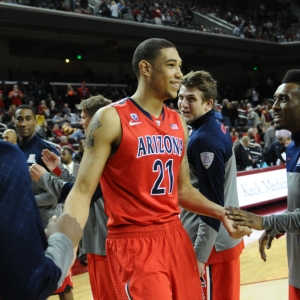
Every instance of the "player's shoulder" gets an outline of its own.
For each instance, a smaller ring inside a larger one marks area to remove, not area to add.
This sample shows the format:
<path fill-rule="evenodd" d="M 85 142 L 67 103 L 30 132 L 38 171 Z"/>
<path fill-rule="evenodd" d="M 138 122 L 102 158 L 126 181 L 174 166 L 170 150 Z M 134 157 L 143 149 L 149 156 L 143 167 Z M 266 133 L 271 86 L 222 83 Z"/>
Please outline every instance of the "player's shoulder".
<path fill-rule="evenodd" d="M 0 156 L 7 155 L 13 155 L 22 153 L 18 146 L 16 145 L 14 145 L 8 142 L 2 141 L 0 141 Z"/>

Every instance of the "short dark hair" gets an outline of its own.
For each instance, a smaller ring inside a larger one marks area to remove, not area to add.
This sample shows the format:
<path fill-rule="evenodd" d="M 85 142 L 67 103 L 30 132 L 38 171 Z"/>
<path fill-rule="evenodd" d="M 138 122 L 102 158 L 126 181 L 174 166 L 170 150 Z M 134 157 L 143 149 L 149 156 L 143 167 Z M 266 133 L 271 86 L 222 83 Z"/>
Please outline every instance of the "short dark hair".
<path fill-rule="evenodd" d="M 300 85 L 300 70 L 298 69 L 290 69 L 292 70 L 288 70 L 285 75 L 282 81 L 282 83 L 295 83 Z"/>
<path fill-rule="evenodd" d="M 167 48 L 176 48 L 172 43 L 164 39 L 155 38 L 151 38 L 144 41 L 140 44 L 138 46 L 135 51 L 133 56 L 132 63 L 133 69 L 138 79 L 139 79 L 140 74 L 139 69 L 139 62 L 143 60 L 145 60 L 150 63 L 153 64 L 157 58 L 160 54 L 161 50 Z"/>
<path fill-rule="evenodd" d="M 82 101 L 78 106 L 78 109 L 83 110 L 92 118 L 97 111 L 99 109 L 111 103 L 112 101 L 108 99 L 107 99 L 101 95 L 96 95 L 98 96 L 94 96 Z"/>
<path fill-rule="evenodd" d="M 65 150 L 72 156 L 72 154 L 75 152 L 68 146 L 64 146 L 60 149 Z"/>
<path fill-rule="evenodd" d="M 195 87 L 199 89 L 203 94 L 204 98 L 204 102 L 209 101 L 207 100 L 212 99 L 215 103 L 215 101 L 217 97 L 217 81 L 214 80 L 209 72 L 203 71 L 191 71 L 191 72 L 184 76 L 182 79 L 181 85 L 183 85 L 189 87 Z"/>
<path fill-rule="evenodd" d="M 15 111 L 15 116 L 16 114 L 16 112 L 20 109 L 27 109 L 31 110 L 34 116 L 35 117 L 36 117 L 36 113 L 34 108 L 32 106 L 28 105 L 21 105 L 17 107 Z"/>

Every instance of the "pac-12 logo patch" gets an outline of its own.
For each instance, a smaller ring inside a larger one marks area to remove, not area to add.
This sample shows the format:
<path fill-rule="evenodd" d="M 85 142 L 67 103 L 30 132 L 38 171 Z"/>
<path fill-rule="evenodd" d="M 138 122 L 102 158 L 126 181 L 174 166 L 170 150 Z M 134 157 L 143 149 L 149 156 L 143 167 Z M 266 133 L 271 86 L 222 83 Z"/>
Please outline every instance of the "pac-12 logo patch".
<path fill-rule="evenodd" d="M 36 163 L 35 157 L 37 156 L 34 154 L 30 154 L 28 159 L 27 162 L 27 163 L 31 164 Z"/>
<path fill-rule="evenodd" d="M 138 120 L 138 115 L 135 113 L 131 113 L 130 115 L 133 120 L 136 121 Z"/>
<path fill-rule="evenodd" d="M 213 161 L 214 157 L 214 153 L 208 152 L 204 152 L 200 154 L 200 156 L 203 166 L 207 169 L 209 168 Z"/>

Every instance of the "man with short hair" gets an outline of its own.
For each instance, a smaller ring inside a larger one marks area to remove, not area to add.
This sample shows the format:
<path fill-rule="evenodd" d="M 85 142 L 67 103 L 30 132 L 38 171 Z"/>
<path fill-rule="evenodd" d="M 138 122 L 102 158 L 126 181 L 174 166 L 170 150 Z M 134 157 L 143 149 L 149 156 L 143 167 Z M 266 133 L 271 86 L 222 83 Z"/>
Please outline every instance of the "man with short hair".
<path fill-rule="evenodd" d="M 104 211 L 104 201 L 100 187 L 98 187 L 91 202 L 87 223 L 84 229 L 81 246 L 81 252 L 87 254 L 88 264 L 88 269 L 90 280 L 91 288 L 94 300 L 100 300 L 107 299 L 112 300 L 117 299 L 113 291 L 114 287 L 110 276 L 106 253 L 105 244 L 107 236 L 107 217 Z M 59 160 L 57 156 L 50 152 L 44 151 L 43 156 L 49 170 L 54 171 L 59 178 L 51 176 L 46 170 L 35 164 L 30 169 L 30 173 L 33 179 L 38 182 L 38 185 L 51 193 L 64 202 L 67 195 L 75 182 L 76 177 L 60 166 L 57 168 Z M 81 124 L 85 132 L 91 120 L 97 110 L 111 103 L 111 100 L 106 99 L 102 95 L 98 95 L 85 100 L 77 107 L 81 110 Z"/>
<path fill-rule="evenodd" d="M 181 67 L 182 61 L 174 45 L 167 40 L 153 38 L 143 42 L 136 48 L 132 61 L 133 67 L 138 79 L 138 87 L 133 96 L 98 110 L 91 121 L 87 133 L 87 143 L 74 186 L 66 200 L 64 210 L 74 216 L 84 228 L 87 221 L 91 199 L 99 180 L 105 199 L 105 207 L 108 218 L 107 256 L 115 289 L 119 299 L 131 298 L 136 300 L 169 299 L 180 299 L 191 300 L 202 298 L 195 255 L 191 242 L 178 217 L 180 210 L 178 204 L 196 213 L 212 216 L 222 221 L 231 235 L 238 237 L 250 232 L 244 228 L 235 228 L 234 223 L 227 220 L 225 213 L 225 209 L 208 200 L 190 185 L 188 162 L 185 153 L 188 136 L 186 125 L 177 112 L 164 107 L 163 101 L 176 98 L 182 76 Z"/>
<path fill-rule="evenodd" d="M 253 161 L 250 151 L 249 146 L 250 141 L 250 137 L 248 136 L 244 136 L 240 139 L 240 143 L 239 144 L 235 146 L 234 150 L 236 159 L 237 170 L 240 171 L 242 171 L 252 167 Z"/>
<path fill-rule="evenodd" d="M 183 77 L 178 95 L 178 106 L 181 114 L 185 120 L 193 129 L 187 148 L 187 155 L 190 167 L 192 185 L 213 202 L 222 206 L 239 206 L 237 189 L 235 156 L 230 135 L 224 124 L 216 118 L 214 108 L 217 95 L 217 83 L 208 72 L 203 71 L 189 72 Z M 239 257 L 244 247 L 242 239 L 232 239 L 221 222 L 213 218 L 196 214 L 183 209 L 180 214 L 183 225 L 189 235 L 194 246 L 204 295 L 205 300 L 240 300 L 240 262 Z"/>
<path fill-rule="evenodd" d="M 68 169 L 69 173 L 75 176 L 77 175 L 79 167 L 79 164 L 75 163 L 72 159 L 72 155 L 74 152 L 71 148 L 67 146 L 63 146 L 61 150 L 61 160 L 64 166 L 64 167 Z"/>
<path fill-rule="evenodd" d="M 30 105 L 22 105 L 16 108 L 14 121 L 16 130 L 18 137 L 18 145 L 26 159 L 29 167 L 36 162 L 44 167 L 46 167 L 41 158 L 42 150 L 46 149 L 59 155 L 58 151 L 50 144 L 38 137 L 35 131 L 36 121 L 35 111 Z M 42 219 L 45 229 L 49 222 L 50 218 L 54 215 L 58 216 L 62 214 L 62 204 L 58 204 L 57 198 L 52 195 L 41 188 L 32 180 L 32 188 Z M 60 299 L 73 299 L 73 297 L 69 298 L 70 295 L 72 296 L 72 290 L 65 290 L 60 295 Z M 71 285 L 71 279 L 67 276 L 64 283 Z M 62 298 L 65 296 L 68 298 Z"/>
<path fill-rule="evenodd" d="M 246 225 L 260 230 L 265 229 L 265 231 L 259 240 L 259 249 L 262 260 L 266 261 L 266 257 L 265 248 L 270 249 L 275 236 L 284 232 L 289 232 L 286 239 L 289 274 L 289 300 L 296 300 L 300 299 L 300 246 L 299 224 L 300 192 L 299 186 L 300 182 L 300 115 L 300 70 L 294 69 L 287 71 L 283 79 L 282 83 L 275 92 L 274 97 L 275 102 L 273 105 L 275 130 L 289 130 L 292 134 L 292 141 L 289 145 L 286 150 L 287 188 L 288 189 L 287 204 L 287 211 L 281 215 L 275 215 L 267 216 L 262 218 L 239 210 L 229 210 L 229 214 L 240 224 Z M 232 215 L 236 215 L 235 219 Z"/>
<path fill-rule="evenodd" d="M 13 144 L 17 144 L 17 136 L 15 130 L 11 129 L 9 129 L 5 130 L 2 134 L 2 139 L 7 142 L 9 142 Z"/>
<path fill-rule="evenodd" d="M 282 153 L 285 152 L 286 147 L 285 142 L 286 142 L 286 138 L 285 137 L 281 137 L 276 141 L 274 141 L 268 149 L 262 153 L 264 160 L 267 164 L 269 166 L 274 166 L 276 165 L 278 160 L 280 160 L 281 164 L 285 164 L 285 160 L 282 156 Z"/>

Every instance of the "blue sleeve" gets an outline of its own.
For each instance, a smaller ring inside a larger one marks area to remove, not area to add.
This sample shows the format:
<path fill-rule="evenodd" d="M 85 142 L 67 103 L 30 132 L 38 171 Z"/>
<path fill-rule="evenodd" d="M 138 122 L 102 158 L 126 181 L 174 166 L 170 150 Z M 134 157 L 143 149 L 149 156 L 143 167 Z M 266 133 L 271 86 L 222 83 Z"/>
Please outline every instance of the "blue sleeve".
<path fill-rule="evenodd" d="M 31 181 L 28 170 L 27 164 L 21 151 L 16 147 L 8 143 L 0 142 L 0 220 L 0 264 L 0 299 L 20 299 L 25 300 L 33 299 L 40 300 L 45 299 L 55 291 L 62 272 L 53 262 L 53 261 L 45 256 L 45 251 L 48 245 L 39 211 L 31 189 Z"/>
<path fill-rule="evenodd" d="M 202 132 L 196 136 L 198 137 L 192 139 L 188 147 L 190 151 L 188 152 L 189 161 L 194 167 L 196 169 L 198 178 L 199 190 L 205 197 L 217 204 L 224 206 L 224 192 L 225 170 L 225 161 L 224 148 L 219 138 L 210 132 Z M 221 222 L 217 219 L 205 216 L 201 216 L 201 219 L 208 225 L 217 231 L 219 230 L 220 224 Z"/>

